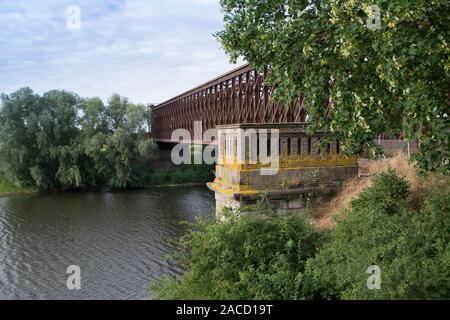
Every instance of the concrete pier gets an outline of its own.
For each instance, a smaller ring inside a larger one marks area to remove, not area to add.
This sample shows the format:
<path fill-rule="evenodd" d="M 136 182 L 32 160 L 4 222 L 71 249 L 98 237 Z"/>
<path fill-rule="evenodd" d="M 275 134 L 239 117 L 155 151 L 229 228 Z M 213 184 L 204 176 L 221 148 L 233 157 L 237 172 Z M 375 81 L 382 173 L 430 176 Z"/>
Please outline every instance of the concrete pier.
<path fill-rule="evenodd" d="M 208 184 L 209 188 L 215 192 L 217 213 L 221 211 L 224 206 L 237 208 L 255 203 L 265 193 L 280 215 L 291 212 L 300 212 L 305 209 L 307 196 L 312 194 L 326 196 L 336 192 L 345 180 L 358 176 L 358 165 L 357 158 L 353 156 L 347 156 L 342 152 L 340 142 L 336 139 L 320 144 L 325 135 L 320 131 L 309 137 L 305 129 L 306 123 L 293 123 L 289 124 L 243 124 L 218 126 L 218 148 L 219 152 L 215 181 Z"/>

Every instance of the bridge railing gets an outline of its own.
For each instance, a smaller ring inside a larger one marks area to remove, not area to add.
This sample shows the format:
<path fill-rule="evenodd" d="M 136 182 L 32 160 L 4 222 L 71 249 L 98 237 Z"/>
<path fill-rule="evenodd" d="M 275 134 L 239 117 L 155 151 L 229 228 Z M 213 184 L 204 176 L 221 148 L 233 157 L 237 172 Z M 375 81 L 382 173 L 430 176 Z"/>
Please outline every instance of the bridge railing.
<path fill-rule="evenodd" d="M 246 123 L 281 123 L 304 122 L 306 118 L 306 113 L 303 103 L 303 98 L 299 97 L 288 106 L 284 106 L 271 100 L 273 88 L 266 84 L 268 72 L 267 67 L 263 72 L 259 72 L 254 68 L 246 64 L 195 88 L 153 107 L 152 138 L 158 141 L 173 142 L 171 139 L 173 130 L 186 129 L 194 136 L 194 122 L 201 121 L 203 132 L 219 125 Z"/>

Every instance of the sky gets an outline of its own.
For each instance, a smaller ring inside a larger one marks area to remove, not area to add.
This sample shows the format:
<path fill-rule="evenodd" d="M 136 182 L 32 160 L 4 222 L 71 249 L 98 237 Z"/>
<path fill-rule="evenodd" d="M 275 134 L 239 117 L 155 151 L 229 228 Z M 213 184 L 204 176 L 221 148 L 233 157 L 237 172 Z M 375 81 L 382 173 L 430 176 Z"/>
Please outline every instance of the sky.
<path fill-rule="evenodd" d="M 29 87 L 39 94 L 54 89 L 73 91 L 83 97 L 99 97 L 106 102 L 110 94 L 117 93 L 136 103 L 159 103 L 205 82 L 242 64 L 232 65 L 213 34 L 223 28 L 223 21 L 218 0 L 38 0 L 0 0 L 0 93 L 9 94 L 22 87 Z"/>

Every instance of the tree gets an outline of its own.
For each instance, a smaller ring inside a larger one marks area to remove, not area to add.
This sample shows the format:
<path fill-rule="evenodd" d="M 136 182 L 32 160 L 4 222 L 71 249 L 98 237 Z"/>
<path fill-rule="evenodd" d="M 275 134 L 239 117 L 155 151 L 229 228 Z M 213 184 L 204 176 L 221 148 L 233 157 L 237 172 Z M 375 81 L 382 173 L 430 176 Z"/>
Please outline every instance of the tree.
<path fill-rule="evenodd" d="M 276 84 L 275 99 L 289 101 L 300 94 L 305 95 L 305 104 L 310 118 L 309 131 L 324 130 L 331 133 L 339 131 L 346 153 L 369 153 L 375 156 L 380 152 L 373 142 L 379 134 L 404 132 L 408 140 L 418 141 L 420 150 L 413 159 L 423 170 L 450 172 L 450 142 L 449 103 L 447 94 L 450 90 L 450 28 L 450 2 L 443 0 L 424 1 L 350 0 L 221 0 L 226 28 L 217 35 L 233 61 L 242 56 L 251 64 L 260 69 L 266 65 L 270 68 L 269 83 Z"/>
<path fill-rule="evenodd" d="M 130 103 L 127 99 L 115 94 L 109 100 L 109 104 L 105 107 L 99 98 L 87 99 L 84 108 L 85 112 L 82 121 L 83 151 L 90 159 L 89 163 L 94 172 L 90 175 L 91 183 L 119 188 L 142 186 L 144 184 L 142 176 L 145 167 L 154 152 L 155 145 L 146 136 L 150 121 L 150 109 L 144 106 Z"/>
<path fill-rule="evenodd" d="M 140 186 L 145 183 L 142 180 L 142 172 L 153 152 L 154 143 L 145 137 L 150 119 L 150 110 L 142 105 L 134 105 L 118 95 L 113 95 L 109 101 L 109 105 L 105 106 L 99 98 L 83 99 L 70 92 L 54 90 L 46 93 L 41 97 L 28 88 L 23 88 L 9 95 L 2 95 L 2 103 L 0 111 L 0 174 L 10 181 L 18 185 L 31 185 L 43 189 L 71 189 L 85 187 L 109 187 L 122 188 Z"/>
<path fill-rule="evenodd" d="M 77 107 L 80 100 L 76 95 L 63 91 L 50 91 L 41 97 L 35 94 L 28 88 L 23 88 L 9 95 L 2 95 L 2 107 L 0 111 L 0 171 L 4 177 L 18 185 L 34 185 L 43 189 L 50 189 L 60 187 L 60 181 L 54 177 L 63 177 L 64 173 L 70 171 L 72 176 L 76 175 L 77 168 L 72 166 L 61 166 L 63 157 L 68 157 L 63 147 L 70 146 L 75 142 L 78 132 L 75 121 L 77 114 Z M 69 178 L 63 178 L 67 183 L 71 182 Z"/>

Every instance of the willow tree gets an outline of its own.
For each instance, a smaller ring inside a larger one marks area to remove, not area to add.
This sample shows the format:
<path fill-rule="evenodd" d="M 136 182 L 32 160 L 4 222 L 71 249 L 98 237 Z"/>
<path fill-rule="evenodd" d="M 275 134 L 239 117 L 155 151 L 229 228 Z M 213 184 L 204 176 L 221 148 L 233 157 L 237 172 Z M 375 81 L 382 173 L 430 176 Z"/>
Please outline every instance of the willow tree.
<path fill-rule="evenodd" d="M 123 188 L 141 186 L 146 183 L 143 179 L 143 172 L 149 165 L 148 161 L 154 152 L 154 143 L 146 137 L 150 119 L 150 110 L 146 106 L 132 103 L 118 95 L 113 95 L 105 106 L 99 98 L 84 99 L 73 93 L 57 90 L 49 91 L 40 96 L 28 88 L 22 88 L 10 94 L 0 96 L 0 176 L 15 184 L 24 186 L 31 185 L 41 189 L 67 189 L 103 187 Z"/>
<path fill-rule="evenodd" d="M 450 90 L 450 58 L 449 54 L 450 36 L 450 2 L 446 0 L 401 0 L 395 1 L 376 0 L 221 0 L 225 24 L 224 30 L 216 34 L 233 61 L 243 56 L 249 63 L 258 68 L 268 65 L 270 69 L 269 83 L 276 84 L 275 99 L 287 101 L 301 94 L 305 96 L 304 102 L 310 117 L 309 131 L 320 130 L 340 133 L 344 148 L 349 153 L 369 153 L 375 156 L 380 153 L 374 141 L 381 134 L 395 134 L 403 132 L 407 140 L 418 142 L 420 151 L 413 157 L 417 164 L 424 170 L 449 172 L 450 146 L 449 103 L 447 94 Z"/>

